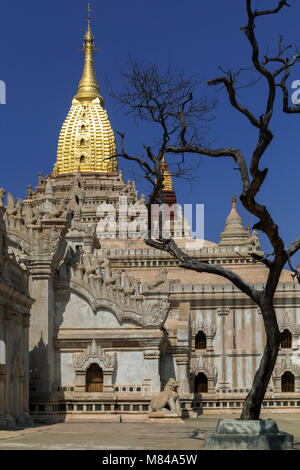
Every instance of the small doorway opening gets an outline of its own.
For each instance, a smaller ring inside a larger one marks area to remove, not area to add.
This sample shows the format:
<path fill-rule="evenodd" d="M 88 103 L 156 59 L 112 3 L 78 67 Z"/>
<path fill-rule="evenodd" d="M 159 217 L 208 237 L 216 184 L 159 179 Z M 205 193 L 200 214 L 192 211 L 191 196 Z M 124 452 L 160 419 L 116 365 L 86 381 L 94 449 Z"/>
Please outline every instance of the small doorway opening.
<path fill-rule="evenodd" d="M 103 371 L 98 365 L 98 364 L 93 363 L 91 365 L 87 371 L 86 378 L 86 391 L 89 392 L 103 392 Z"/>
<path fill-rule="evenodd" d="M 208 381 L 207 376 L 203 373 L 201 372 L 197 374 L 197 375 L 195 378 L 195 388 L 194 392 L 197 393 L 207 393 L 208 391 Z"/>

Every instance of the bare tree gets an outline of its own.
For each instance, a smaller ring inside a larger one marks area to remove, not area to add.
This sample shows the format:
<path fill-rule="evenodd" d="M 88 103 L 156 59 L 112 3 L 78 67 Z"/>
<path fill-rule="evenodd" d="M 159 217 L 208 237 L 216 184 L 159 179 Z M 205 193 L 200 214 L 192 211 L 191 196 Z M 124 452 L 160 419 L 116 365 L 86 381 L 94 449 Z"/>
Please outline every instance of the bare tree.
<path fill-rule="evenodd" d="M 247 25 L 241 28 L 250 44 L 252 52 L 251 67 L 266 84 L 266 96 L 263 115 L 257 117 L 251 110 L 239 101 L 237 94 L 239 76 L 242 69 L 237 72 L 222 70 L 223 75 L 208 82 L 209 86 L 222 86 L 227 93 L 231 105 L 248 120 L 249 124 L 258 130 L 258 136 L 249 164 L 239 148 L 230 147 L 218 148 L 204 147 L 199 138 L 197 122 L 209 108 L 208 103 L 194 102 L 193 89 L 197 84 L 189 81 L 180 87 L 180 81 L 173 86 L 156 72 L 154 80 L 150 69 L 135 63 L 127 77 L 128 89 L 119 98 L 138 118 L 151 120 L 160 126 L 161 132 L 160 144 L 155 152 L 150 146 L 145 146 L 144 158 L 132 156 L 126 153 L 124 146 L 124 135 L 121 135 L 121 156 L 138 163 L 145 173 L 145 177 L 153 184 L 153 190 L 149 196 L 148 207 L 159 199 L 163 203 L 163 178 L 160 171 L 160 163 L 164 153 L 180 155 L 183 163 L 187 153 L 205 156 L 213 158 L 231 157 L 239 169 L 242 185 L 241 202 L 246 209 L 259 220 L 253 227 L 266 235 L 273 249 L 272 255 L 264 256 L 252 255 L 255 260 L 264 264 L 268 269 L 268 274 L 264 289 L 258 290 L 230 269 L 216 265 L 212 265 L 190 256 L 178 247 L 173 239 L 152 239 L 150 231 L 146 243 L 150 246 L 167 252 L 181 262 L 180 267 L 203 273 L 209 273 L 221 276 L 229 280 L 252 300 L 259 308 L 263 319 L 266 336 L 266 345 L 250 391 L 244 402 L 241 419 L 259 419 L 261 407 L 275 364 L 281 340 L 273 299 L 283 267 L 288 262 L 298 282 L 300 278 L 299 269 L 292 268 L 291 257 L 300 249 L 300 237 L 287 248 L 279 233 L 279 229 L 266 206 L 257 202 L 256 197 L 264 182 L 268 169 L 260 167 L 261 161 L 273 138 L 270 128 L 277 93 L 282 93 L 283 101 L 282 109 L 284 113 L 300 113 L 300 106 L 290 107 L 287 87 L 286 83 L 291 69 L 300 58 L 299 54 L 288 56 L 291 46 L 285 46 L 280 35 L 278 52 L 273 56 L 260 56 L 259 44 L 255 32 L 256 21 L 278 13 L 284 8 L 291 6 L 284 0 L 277 1 L 277 6 L 268 10 L 253 10 L 251 0 L 245 0 L 248 19 Z M 165 86 L 169 89 L 166 95 L 160 93 Z M 202 110 L 201 105 L 206 104 Z"/>

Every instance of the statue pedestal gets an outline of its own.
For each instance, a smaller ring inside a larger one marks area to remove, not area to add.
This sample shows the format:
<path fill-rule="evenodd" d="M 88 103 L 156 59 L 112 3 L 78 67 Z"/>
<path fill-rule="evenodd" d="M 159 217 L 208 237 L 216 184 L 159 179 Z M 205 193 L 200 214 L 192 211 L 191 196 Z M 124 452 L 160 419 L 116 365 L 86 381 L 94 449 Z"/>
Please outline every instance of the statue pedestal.
<path fill-rule="evenodd" d="M 148 418 L 145 423 L 151 423 L 166 424 L 177 423 L 184 424 L 184 421 L 178 413 L 171 412 L 157 411 L 153 411 L 149 413 Z"/>
<path fill-rule="evenodd" d="M 275 421 L 271 419 L 263 420 L 262 419 L 256 420 L 223 419 L 219 419 L 215 433 L 205 433 L 205 448 L 219 450 L 229 449 L 240 450 L 286 450 L 293 449 L 293 435 L 284 432 L 280 432 Z"/>

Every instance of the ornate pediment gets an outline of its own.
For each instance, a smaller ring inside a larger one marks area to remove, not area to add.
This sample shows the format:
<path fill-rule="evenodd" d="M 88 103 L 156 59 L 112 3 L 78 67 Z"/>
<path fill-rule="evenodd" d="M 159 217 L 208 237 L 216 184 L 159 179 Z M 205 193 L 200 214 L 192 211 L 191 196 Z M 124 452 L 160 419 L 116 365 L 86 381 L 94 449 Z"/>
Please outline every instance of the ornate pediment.
<path fill-rule="evenodd" d="M 300 325 L 295 324 L 289 317 L 288 313 L 286 312 L 285 312 L 280 322 L 278 323 L 279 329 L 281 332 L 287 329 L 293 334 L 299 334 L 300 332 Z"/>
<path fill-rule="evenodd" d="M 209 324 L 204 321 L 195 322 L 195 323 L 193 327 L 193 335 L 196 335 L 199 331 L 203 331 L 207 337 L 214 337 L 216 332 L 216 326 L 214 325 Z"/>
<path fill-rule="evenodd" d="M 191 364 L 190 373 L 196 376 L 199 372 L 203 372 L 209 378 L 215 378 L 217 374 L 217 368 L 211 365 L 201 357 L 202 358 L 193 358 Z"/>
<path fill-rule="evenodd" d="M 291 356 L 287 356 L 279 362 L 278 363 L 275 367 L 273 373 L 274 377 L 279 377 L 283 375 L 286 371 L 290 371 L 291 372 L 296 376 L 300 376 L 300 365 L 293 362 Z"/>
<path fill-rule="evenodd" d="M 116 360 L 116 356 L 114 353 L 113 355 L 105 353 L 99 345 L 97 345 L 95 338 L 94 338 L 91 344 L 80 354 L 74 353 L 73 358 L 73 364 L 76 369 L 84 369 L 92 362 L 100 362 L 101 367 L 105 370 L 106 369 L 110 369 L 115 368 Z"/>

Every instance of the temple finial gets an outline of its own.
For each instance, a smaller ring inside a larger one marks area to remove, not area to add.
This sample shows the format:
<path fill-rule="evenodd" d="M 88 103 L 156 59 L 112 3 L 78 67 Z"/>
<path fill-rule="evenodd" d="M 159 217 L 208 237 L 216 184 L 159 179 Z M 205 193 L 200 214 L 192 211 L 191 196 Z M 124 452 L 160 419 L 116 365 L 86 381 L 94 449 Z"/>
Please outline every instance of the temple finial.
<path fill-rule="evenodd" d="M 94 67 L 93 58 L 95 46 L 94 43 L 94 37 L 91 30 L 91 5 L 92 4 L 88 3 L 88 28 L 86 33 L 84 37 L 83 49 L 84 49 L 85 56 L 83 73 L 78 88 L 78 92 L 75 98 L 79 100 L 85 100 L 90 101 L 96 98 L 100 99 L 101 106 L 104 107 L 104 101 L 100 94 L 99 86 L 96 77 Z"/>
<path fill-rule="evenodd" d="M 163 154 L 163 155 L 160 166 L 161 170 L 163 170 L 167 169 L 168 166 L 167 165 L 165 159 L 165 154 Z"/>
<path fill-rule="evenodd" d="M 88 6 L 88 31 L 91 31 L 91 4 L 89 1 Z"/>

